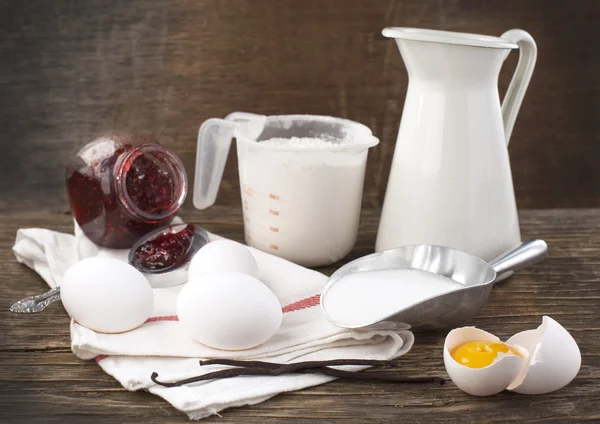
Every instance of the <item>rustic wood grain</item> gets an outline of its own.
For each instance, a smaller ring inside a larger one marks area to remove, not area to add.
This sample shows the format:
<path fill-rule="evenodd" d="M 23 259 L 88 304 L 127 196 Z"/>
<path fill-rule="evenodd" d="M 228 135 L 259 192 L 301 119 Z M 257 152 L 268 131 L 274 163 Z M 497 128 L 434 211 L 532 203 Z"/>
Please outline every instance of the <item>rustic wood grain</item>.
<path fill-rule="evenodd" d="M 379 32 L 386 26 L 411 26 L 501 35 L 507 29 L 518 27 L 530 31 L 539 46 L 538 64 L 518 119 L 509 149 L 519 207 L 600 207 L 600 173 L 597 162 L 600 151 L 600 58 L 593 45 L 600 37 L 600 2 L 593 0 L 564 1 L 390 0 L 219 0 L 138 1 L 102 0 L 0 0 L 0 191 L 12 210 L 64 204 L 63 170 L 69 156 L 96 133 L 106 129 L 148 130 L 179 155 L 192 176 L 197 129 L 206 118 L 223 116 L 235 110 L 269 114 L 310 113 L 347 117 L 370 126 L 383 142 L 370 155 L 365 188 L 365 206 L 381 206 L 407 86 L 407 75 L 394 42 L 383 38 Z M 235 156 L 231 153 L 218 204 L 238 205 L 239 195 Z M 517 60 L 513 52 L 502 70 L 499 83 L 501 94 L 506 89 Z"/>
<path fill-rule="evenodd" d="M 441 386 L 426 384 L 408 386 L 388 383 L 340 381 L 277 397 L 258 405 L 223 411 L 223 418 L 210 418 L 202 421 L 219 423 L 312 422 L 328 423 L 393 422 L 427 423 L 438 422 L 599 422 L 600 417 L 597 401 L 600 394 L 600 313 L 598 306 L 600 295 L 600 209 L 570 210 L 525 210 L 520 214 L 523 237 L 541 237 L 550 245 L 550 255 L 544 263 L 524 270 L 495 288 L 487 304 L 473 323 L 505 339 L 516 332 L 537 327 L 543 314 L 553 316 L 571 332 L 579 344 L 583 358 L 581 372 L 568 387 L 549 395 L 529 396 L 504 393 L 486 398 L 475 398 L 461 392 L 451 383 Z M 16 262 L 10 250 L 17 228 L 36 226 L 67 232 L 71 231 L 71 218 L 62 208 L 5 214 L 0 221 L 0 262 L 3 288 L 0 292 L 0 422 L 79 423 L 153 423 L 188 422 L 187 418 L 158 397 L 142 392 L 127 392 L 92 361 L 81 361 L 70 352 L 68 318 L 60 304 L 52 305 L 45 313 L 31 316 L 12 315 L 6 311 L 11 302 L 25 295 L 39 293 L 46 287 L 36 274 Z M 441 355 L 444 333 L 418 334 L 415 346 L 402 360 L 397 372 L 409 375 L 446 376 Z M 206 212 L 184 211 L 183 216 L 187 221 L 200 223 L 209 230 L 237 240 L 242 240 L 242 220 L 239 208 L 217 207 Z M 363 213 L 357 247 L 345 261 L 372 252 L 380 210 L 367 208 Z M 338 265 L 321 269 L 330 274 Z"/>

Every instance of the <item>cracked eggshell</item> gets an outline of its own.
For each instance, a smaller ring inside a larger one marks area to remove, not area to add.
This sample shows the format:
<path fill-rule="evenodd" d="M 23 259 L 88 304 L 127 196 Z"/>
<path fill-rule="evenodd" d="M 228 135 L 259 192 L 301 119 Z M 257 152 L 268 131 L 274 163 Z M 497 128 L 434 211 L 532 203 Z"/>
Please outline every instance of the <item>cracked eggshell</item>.
<path fill-rule="evenodd" d="M 499 338 L 488 332 L 472 327 L 462 327 L 451 331 L 446 338 L 444 346 L 444 362 L 448 375 L 458 388 L 474 396 L 489 396 L 505 390 L 518 375 L 526 360 L 515 355 L 499 354 L 496 360 L 487 367 L 479 368 L 470 368 L 463 365 L 454 360 L 450 353 L 453 348 L 471 341 L 482 340 L 488 340 L 496 342 L 502 342 Z M 524 356 L 528 357 L 528 353 L 518 346 L 512 346 Z"/>
<path fill-rule="evenodd" d="M 570 383 L 576 377 L 581 365 L 581 354 L 576 342 L 568 331 L 552 318 L 544 316 L 541 324 L 537 329 L 520 332 L 508 339 L 507 344 L 522 346 L 530 352 L 530 356 L 522 371 L 507 389 L 522 394 L 545 394 L 559 389 Z"/>

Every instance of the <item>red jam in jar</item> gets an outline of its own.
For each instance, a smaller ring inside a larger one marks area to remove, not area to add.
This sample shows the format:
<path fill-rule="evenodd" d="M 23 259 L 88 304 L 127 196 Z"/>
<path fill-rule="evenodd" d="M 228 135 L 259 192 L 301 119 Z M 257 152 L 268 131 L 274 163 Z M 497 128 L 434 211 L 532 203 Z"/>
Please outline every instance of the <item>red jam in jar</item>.
<path fill-rule="evenodd" d="M 178 157 L 166 149 L 150 136 L 124 133 L 107 133 L 101 135 L 84 146 L 68 164 L 66 175 L 67 192 L 74 217 L 86 236 L 95 243 L 110 248 L 129 248 L 141 237 L 151 231 L 169 224 L 183 203 L 187 193 L 187 178 L 183 165 Z"/>

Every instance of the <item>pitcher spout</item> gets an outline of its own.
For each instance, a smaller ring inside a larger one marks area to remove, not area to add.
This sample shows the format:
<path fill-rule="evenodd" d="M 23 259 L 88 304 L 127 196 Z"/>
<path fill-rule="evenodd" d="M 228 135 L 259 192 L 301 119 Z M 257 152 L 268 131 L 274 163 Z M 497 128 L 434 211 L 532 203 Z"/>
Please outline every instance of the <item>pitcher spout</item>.
<path fill-rule="evenodd" d="M 512 49 L 518 48 L 518 45 L 502 38 L 473 34 L 422 29 L 393 27 L 382 30 L 384 36 L 395 39 L 406 66 L 411 82 L 415 80 L 432 81 L 451 84 L 456 87 L 462 87 L 466 85 L 491 84 L 495 85 L 503 62 Z"/>
<path fill-rule="evenodd" d="M 492 36 L 467 33 L 414 28 L 398 27 L 389 27 L 382 30 L 382 34 L 389 38 L 400 39 L 456 45 L 502 49 L 518 49 L 518 44 L 504 38 Z"/>

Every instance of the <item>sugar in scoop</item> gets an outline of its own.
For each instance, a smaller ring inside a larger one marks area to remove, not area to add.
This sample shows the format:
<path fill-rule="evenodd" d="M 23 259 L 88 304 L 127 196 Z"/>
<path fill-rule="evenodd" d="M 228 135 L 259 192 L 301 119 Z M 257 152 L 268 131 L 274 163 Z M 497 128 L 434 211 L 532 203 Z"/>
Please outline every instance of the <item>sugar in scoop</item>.
<path fill-rule="evenodd" d="M 414 269 L 391 269 L 387 270 L 365 271 L 351 274 L 341 279 L 334 284 L 323 294 L 322 305 L 331 321 L 349 327 L 367 325 L 380 320 L 398 311 L 428 298 L 459 289 L 462 285 L 446 277 L 430 272 Z"/>

